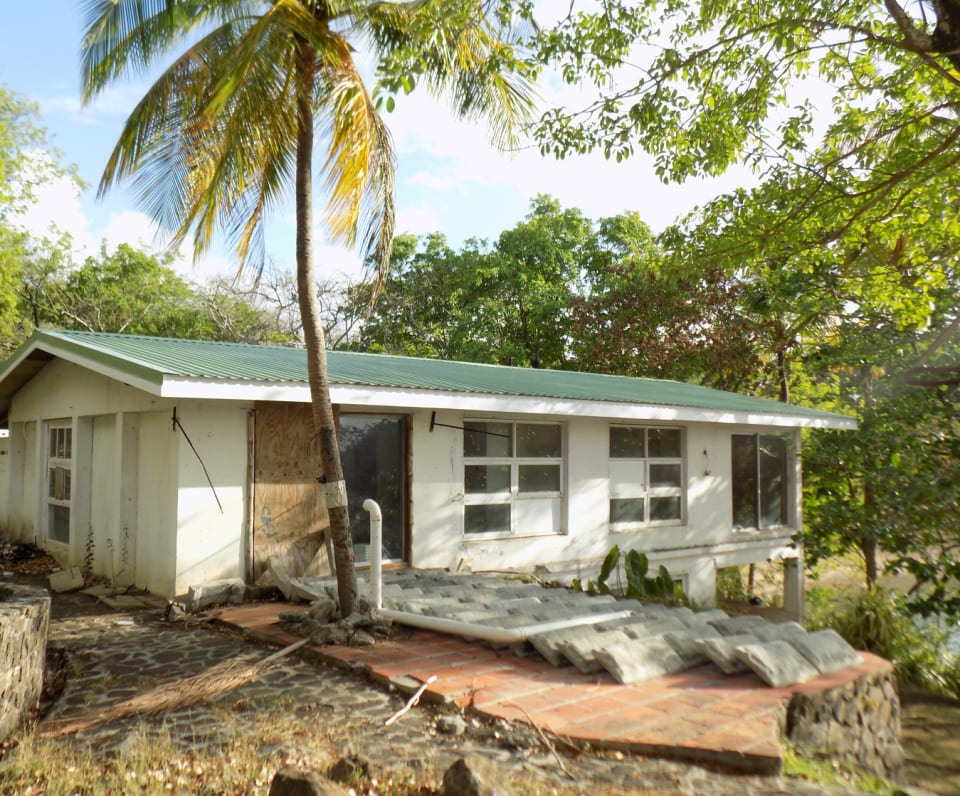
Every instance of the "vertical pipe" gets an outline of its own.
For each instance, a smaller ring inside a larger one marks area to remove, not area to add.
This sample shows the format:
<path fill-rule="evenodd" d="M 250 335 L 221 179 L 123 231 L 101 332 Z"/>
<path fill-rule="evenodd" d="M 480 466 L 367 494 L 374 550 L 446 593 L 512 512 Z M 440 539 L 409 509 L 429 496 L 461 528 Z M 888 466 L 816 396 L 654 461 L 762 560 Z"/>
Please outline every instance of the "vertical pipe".
<path fill-rule="evenodd" d="M 382 513 L 378 504 L 373 499 L 366 499 L 361 506 L 370 516 L 370 542 L 371 546 L 370 553 L 370 597 L 374 608 L 378 610 L 382 609 Z"/>

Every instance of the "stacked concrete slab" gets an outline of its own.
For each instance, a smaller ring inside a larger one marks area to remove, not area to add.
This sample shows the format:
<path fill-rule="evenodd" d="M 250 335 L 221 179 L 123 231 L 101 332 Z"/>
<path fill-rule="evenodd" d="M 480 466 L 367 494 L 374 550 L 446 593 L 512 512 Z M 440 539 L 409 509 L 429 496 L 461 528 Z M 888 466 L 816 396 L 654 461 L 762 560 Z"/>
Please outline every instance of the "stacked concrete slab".
<path fill-rule="evenodd" d="M 531 634 L 526 650 L 534 650 L 555 666 L 572 665 L 586 674 L 606 670 L 620 683 L 640 682 L 702 665 L 714 665 L 727 675 L 752 670 L 768 685 L 777 687 L 793 684 L 860 663 L 859 654 L 832 630 L 808 633 L 796 622 L 773 623 L 759 616 L 729 616 L 721 610 L 697 612 L 685 606 L 672 607 L 542 586 L 496 576 L 418 570 L 385 573 L 382 591 L 384 608 L 418 615 L 438 617 L 486 627 L 531 629 L 543 623 L 598 618 L 596 622 Z M 336 597 L 336 585 L 332 579 L 301 579 L 297 585 L 307 593 Z M 630 611 L 627 617 L 611 619 L 600 616 L 617 611 Z M 360 593 L 366 593 L 369 587 L 360 579 Z"/>

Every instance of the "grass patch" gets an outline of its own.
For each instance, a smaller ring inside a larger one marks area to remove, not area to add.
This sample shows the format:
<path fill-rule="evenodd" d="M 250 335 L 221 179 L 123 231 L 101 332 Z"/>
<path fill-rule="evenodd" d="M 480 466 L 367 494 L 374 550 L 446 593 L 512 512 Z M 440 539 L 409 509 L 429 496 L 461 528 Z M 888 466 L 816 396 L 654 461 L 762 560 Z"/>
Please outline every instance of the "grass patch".
<path fill-rule="evenodd" d="M 118 754 L 103 756 L 69 742 L 44 739 L 33 733 L 24 734 L 17 748 L 9 752 L 0 765 L 0 793 L 12 796 L 115 796 L 128 793 L 152 794 L 223 794 L 227 796 L 267 792 L 277 764 L 252 754 L 245 744 L 231 743 L 217 752 L 185 751 L 177 747 L 165 730 L 149 734 L 141 727 Z"/>
<path fill-rule="evenodd" d="M 840 763 L 836 761 L 799 755 L 790 743 L 783 741 L 783 776 L 829 786 L 845 786 L 857 791 L 885 796 L 902 796 L 906 793 L 895 784 L 883 778 Z"/>

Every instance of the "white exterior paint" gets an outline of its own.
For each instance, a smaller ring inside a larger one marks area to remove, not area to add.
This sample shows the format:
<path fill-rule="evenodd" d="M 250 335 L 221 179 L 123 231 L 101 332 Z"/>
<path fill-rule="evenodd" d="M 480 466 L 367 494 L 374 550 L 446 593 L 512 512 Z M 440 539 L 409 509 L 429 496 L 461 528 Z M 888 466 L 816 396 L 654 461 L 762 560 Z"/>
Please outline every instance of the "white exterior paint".
<path fill-rule="evenodd" d="M 654 567 L 662 563 L 683 582 L 694 603 L 712 604 L 718 567 L 799 555 L 790 538 L 800 522 L 800 426 L 817 424 L 809 419 L 702 411 L 686 408 L 408 390 L 333 386 L 332 395 L 342 412 L 407 413 L 410 417 L 409 483 L 410 565 L 420 568 L 541 571 L 560 579 L 596 577 L 599 563 L 613 545 L 646 552 Z M 60 558 L 81 565 L 86 555 L 96 574 L 168 597 L 184 593 L 191 584 L 245 574 L 250 504 L 249 418 L 255 399 L 308 401 L 307 388 L 177 380 L 158 385 L 140 380 L 127 384 L 75 361 L 54 358 L 12 397 L 9 438 L 0 440 L 0 494 L 0 519 L 21 539 L 38 541 Z M 563 427 L 562 501 L 556 504 L 559 514 L 529 513 L 514 536 L 489 538 L 464 537 L 463 435 L 459 429 L 430 425 L 434 410 L 442 423 L 461 427 L 466 419 L 553 421 Z M 614 532 L 608 526 L 610 491 L 609 427 L 613 423 L 675 426 L 683 429 L 684 516 L 681 522 Z M 787 528 L 765 531 L 734 531 L 731 506 L 731 434 L 790 433 L 795 454 L 791 489 L 793 504 Z M 66 421 L 74 433 L 70 545 L 48 539 L 46 503 L 48 428 L 51 421 Z"/>
<path fill-rule="evenodd" d="M 474 571 L 537 570 L 562 578 L 595 579 L 602 559 L 613 545 L 645 552 L 653 566 L 666 565 L 672 576 L 683 578 L 688 595 L 697 604 L 713 603 L 717 568 L 798 555 L 790 539 L 797 522 L 776 531 L 736 531 L 732 528 L 731 492 L 731 434 L 781 431 L 777 427 L 729 426 L 700 423 L 684 424 L 686 489 L 686 515 L 683 522 L 630 531 L 608 529 L 609 473 L 609 428 L 612 423 L 623 424 L 621 419 L 541 417 L 565 424 L 567 446 L 564 521 L 561 534 L 521 534 L 493 539 L 471 539 L 463 534 L 463 473 L 462 432 L 440 426 L 429 432 L 430 412 L 420 411 L 414 413 L 412 493 L 413 539 L 411 564 L 417 568 L 446 567 L 453 569 L 468 567 Z M 444 412 L 442 422 L 456 427 L 471 417 L 517 419 L 523 416 Z M 794 496 L 800 494 L 799 457 L 792 476 Z"/>
<path fill-rule="evenodd" d="M 122 585 L 132 583 L 165 597 L 184 593 L 191 584 L 243 573 L 244 506 L 246 497 L 247 406 L 232 402 L 180 402 L 155 396 L 64 360 L 53 360 L 15 395 L 11 407 L 10 455 L 2 458 L 23 462 L 15 477 L 0 478 L 7 523 L 16 538 L 39 542 L 65 563 L 91 563 L 93 573 Z M 70 545 L 48 539 L 45 502 L 47 426 L 53 420 L 70 420 L 74 438 Z M 174 407 L 212 478 L 224 509 L 222 514 L 196 455 L 172 421 Z"/>
<path fill-rule="evenodd" d="M 247 485 L 247 416 L 250 406 L 233 402 L 190 402 L 178 404 L 179 422 L 183 429 L 177 447 L 176 471 L 179 488 L 176 503 L 176 575 L 174 590 L 177 594 L 185 593 L 190 585 L 230 577 L 240 577 L 244 571 L 244 528 Z M 183 436 L 183 431 L 188 435 L 193 449 Z M 215 489 L 208 484 L 207 473 Z"/>

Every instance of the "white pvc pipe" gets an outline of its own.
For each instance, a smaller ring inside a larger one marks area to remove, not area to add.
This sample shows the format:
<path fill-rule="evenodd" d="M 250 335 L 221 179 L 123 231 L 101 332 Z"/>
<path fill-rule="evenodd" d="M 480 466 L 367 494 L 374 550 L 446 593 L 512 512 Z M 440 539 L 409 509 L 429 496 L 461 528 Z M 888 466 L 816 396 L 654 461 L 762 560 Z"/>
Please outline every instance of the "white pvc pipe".
<path fill-rule="evenodd" d="M 366 499 L 361 506 L 370 516 L 370 598 L 373 605 L 383 616 L 401 624 L 434 631 L 475 638 L 496 643 L 520 643 L 535 635 L 557 630 L 626 618 L 632 615 L 632 611 L 624 610 L 532 624 L 515 628 L 502 628 L 389 609 L 382 609 L 382 513 L 378 504 L 372 499 Z"/>
<path fill-rule="evenodd" d="M 366 499 L 361 506 L 370 516 L 370 597 L 373 607 L 378 610 L 382 609 L 382 512 L 377 502 L 371 499 Z"/>
<path fill-rule="evenodd" d="M 594 614 L 568 619 L 537 623 L 515 628 L 503 628 L 387 609 L 382 609 L 382 615 L 398 623 L 429 630 L 474 638 L 497 643 L 519 643 L 527 640 L 533 636 L 552 631 L 630 617 L 633 611 L 624 610 L 602 614 Z"/>

